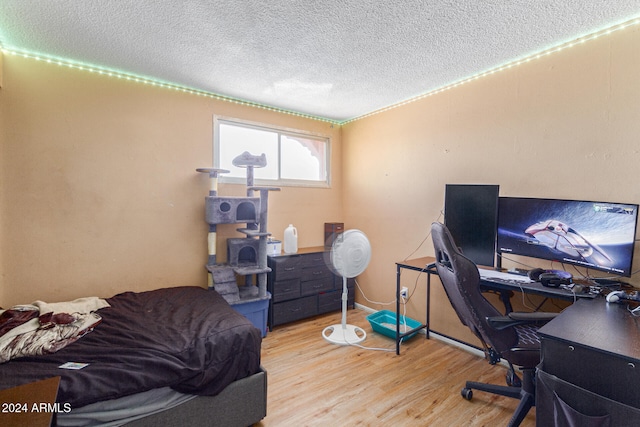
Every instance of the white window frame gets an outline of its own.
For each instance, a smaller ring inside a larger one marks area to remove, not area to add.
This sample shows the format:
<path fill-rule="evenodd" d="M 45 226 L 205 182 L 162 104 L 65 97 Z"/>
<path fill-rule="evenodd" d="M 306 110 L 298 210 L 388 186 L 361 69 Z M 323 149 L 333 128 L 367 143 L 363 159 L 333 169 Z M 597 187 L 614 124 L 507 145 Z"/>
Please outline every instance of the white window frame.
<path fill-rule="evenodd" d="M 278 179 L 260 179 L 256 177 L 253 185 L 271 186 L 275 185 L 282 186 L 312 187 L 315 188 L 330 188 L 331 180 L 331 139 L 329 136 L 311 132 L 281 127 L 222 116 L 214 115 L 213 144 L 213 167 L 225 169 L 225 166 L 220 164 L 220 124 L 224 124 L 273 132 L 278 134 L 278 152 L 281 153 L 281 135 L 288 136 L 299 137 L 323 141 L 325 145 L 325 180 L 307 180 L 285 179 L 281 178 L 281 171 L 280 162 L 278 162 Z M 241 184 L 246 184 L 246 178 L 232 177 L 225 174 L 219 174 L 219 181 L 222 183 Z M 252 153 L 250 154 L 259 155 L 263 153 Z"/>

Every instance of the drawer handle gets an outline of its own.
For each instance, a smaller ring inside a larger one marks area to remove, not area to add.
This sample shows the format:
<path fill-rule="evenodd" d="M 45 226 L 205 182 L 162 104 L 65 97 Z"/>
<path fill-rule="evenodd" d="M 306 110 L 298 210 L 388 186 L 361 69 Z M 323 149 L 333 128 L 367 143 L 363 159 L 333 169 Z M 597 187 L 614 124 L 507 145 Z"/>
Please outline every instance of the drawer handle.
<path fill-rule="evenodd" d="M 575 349 L 575 347 L 571 345 L 568 346 L 570 347 L 568 347 L 570 351 L 574 351 Z"/>
<path fill-rule="evenodd" d="M 289 311 L 293 313 L 298 312 L 302 309 L 300 308 L 296 308 L 294 309 L 290 309 Z"/>
<path fill-rule="evenodd" d="M 285 267 L 284 270 L 287 271 L 291 271 L 295 270 L 295 267 Z"/>
<path fill-rule="evenodd" d="M 635 364 L 631 362 L 629 362 L 628 365 L 628 367 L 633 369 L 635 368 Z"/>
<path fill-rule="evenodd" d="M 320 271 L 315 271 L 311 274 L 316 275 L 320 275 L 324 272 Z"/>

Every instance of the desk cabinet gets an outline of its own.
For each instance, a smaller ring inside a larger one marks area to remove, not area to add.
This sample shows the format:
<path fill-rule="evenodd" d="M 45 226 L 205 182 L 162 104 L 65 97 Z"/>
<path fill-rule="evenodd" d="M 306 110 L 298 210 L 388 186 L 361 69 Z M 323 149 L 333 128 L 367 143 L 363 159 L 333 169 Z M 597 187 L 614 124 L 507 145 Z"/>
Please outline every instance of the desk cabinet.
<path fill-rule="evenodd" d="M 578 301 L 555 319 L 540 329 L 541 345 L 541 362 L 537 373 L 536 414 L 536 424 L 542 426 L 552 426 L 558 418 L 570 420 L 576 425 L 599 425 L 596 421 L 608 419 L 610 426 L 640 426 L 640 393 L 636 392 L 640 381 L 640 350 L 637 320 L 622 305 L 608 304 L 602 299 L 591 301 Z"/>
<path fill-rule="evenodd" d="M 328 312 L 341 310 L 342 304 L 342 278 L 334 275 L 326 263 L 325 259 L 327 254 L 324 247 L 300 249 L 297 254 L 281 254 L 268 256 L 268 265 L 272 270 L 268 277 L 267 287 L 272 296 L 270 301 L 269 322 L 270 327 L 299 320 Z M 354 279 L 348 279 L 348 305 L 353 307 L 355 302 Z"/>

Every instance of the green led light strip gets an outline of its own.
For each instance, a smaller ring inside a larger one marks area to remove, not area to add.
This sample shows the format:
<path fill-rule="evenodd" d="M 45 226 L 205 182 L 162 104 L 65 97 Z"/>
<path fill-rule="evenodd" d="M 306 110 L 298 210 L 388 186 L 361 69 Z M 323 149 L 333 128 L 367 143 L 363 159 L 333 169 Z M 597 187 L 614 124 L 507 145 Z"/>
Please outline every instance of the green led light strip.
<path fill-rule="evenodd" d="M 530 62 L 564 50 L 636 25 L 640 25 L 640 16 L 632 19 L 542 51 L 527 56 L 521 59 L 513 61 L 473 75 L 394 104 L 344 121 L 334 120 L 293 111 L 209 92 L 159 80 L 90 64 L 81 63 L 67 59 L 54 57 L 49 55 L 31 52 L 22 49 L 0 46 L 0 48 L 5 54 L 14 55 L 80 70 L 134 82 L 141 83 L 232 103 L 329 123 L 337 125 L 342 125 L 397 108 L 460 86 L 471 82 Z"/>
<path fill-rule="evenodd" d="M 427 92 L 386 107 L 371 112 L 339 123 L 342 125 L 387 111 L 443 92 L 491 75 L 513 68 L 564 50 L 613 33 L 640 24 L 640 17 L 638 17 L 610 27 L 609 27 L 587 35 L 542 51 L 529 55 L 521 59 L 506 63 L 506 64 L 481 72 Z"/>
<path fill-rule="evenodd" d="M 244 100 L 184 86 L 177 84 L 107 68 L 43 54 L 32 52 L 17 48 L 0 46 L 0 48 L 6 55 L 13 55 L 57 65 L 110 77 L 149 85 L 157 87 L 179 91 L 185 93 L 261 109 L 330 123 L 339 125 L 339 121 L 329 119 L 266 105 L 246 100 Z"/>

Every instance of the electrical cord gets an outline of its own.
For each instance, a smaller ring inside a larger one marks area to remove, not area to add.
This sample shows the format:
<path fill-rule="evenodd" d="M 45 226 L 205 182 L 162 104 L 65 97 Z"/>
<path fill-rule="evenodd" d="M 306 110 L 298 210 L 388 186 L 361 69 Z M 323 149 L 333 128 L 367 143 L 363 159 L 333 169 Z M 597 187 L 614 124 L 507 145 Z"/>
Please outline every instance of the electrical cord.
<path fill-rule="evenodd" d="M 357 279 L 354 279 L 357 288 L 360 292 L 365 300 L 370 303 L 384 306 L 387 305 L 395 304 L 396 300 L 389 302 L 379 302 L 371 300 L 367 297 L 358 283 Z M 391 352 L 395 352 L 395 349 L 380 348 L 374 347 L 367 347 L 357 343 L 350 343 L 345 339 L 346 343 L 351 346 L 357 347 L 365 350 L 380 351 Z M 401 317 L 401 321 L 400 325 L 404 327 L 407 331 L 408 327 L 406 320 L 406 302 L 409 300 L 402 297 L 401 298 L 403 306 L 403 313 Z M 402 345 L 404 341 L 404 336 L 400 341 L 400 345 Z"/>
<path fill-rule="evenodd" d="M 640 317 L 640 306 L 637 307 L 633 309 L 630 308 L 630 306 L 627 306 L 627 310 L 635 317 Z"/>
<path fill-rule="evenodd" d="M 420 243 L 417 248 L 402 260 L 405 261 L 414 255 L 423 245 L 431 235 L 431 232 L 429 228 L 429 231 L 425 237 Z M 442 217 L 444 214 L 444 209 L 445 208 L 441 209 L 438 216 L 434 222 L 438 222 Z"/>
<path fill-rule="evenodd" d="M 357 280 L 358 279 L 354 279 L 357 288 L 360 292 L 364 299 L 368 302 L 372 304 L 378 304 L 376 305 L 386 306 L 391 305 L 396 303 L 395 298 L 393 301 L 387 302 L 381 302 L 370 300 L 366 295 L 360 286 Z"/>
<path fill-rule="evenodd" d="M 418 282 L 421 276 L 425 272 L 419 271 L 413 286 L 413 288 L 406 298 L 400 296 L 403 307 L 400 325 L 404 327 L 405 333 L 409 328 L 406 319 L 407 302 L 410 300 L 416 291 L 418 286 Z M 380 302 L 371 300 L 367 297 L 356 279 L 355 282 L 357 288 L 365 300 L 370 303 L 383 306 L 395 304 L 396 300 L 388 302 Z M 424 244 L 431 236 L 430 228 L 427 234 L 415 250 L 405 257 L 403 261 L 405 261 L 414 255 Z M 395 351 L 386 349 L 370 348 L 365 347 L 358 344 L 347 343 L 357 347 L 370 350 Z M 440 220 L 444 214 L 443 209 L 441 209 L 438 216 L 434 222 L 440 221 Z M 404 342 L 405 337 L 400 339 L 400 345 Z"/>
<path fill-rule="evenodd" d="M 345 337 L 345 342 L 350 346 L 357 347 L 364 350 L 375 351 L 392 352 L 397 351 L 393 348 L 369 347 L 365 346 L 364 346 L 358 343 L 353 343 L 349 342 Z M 404 341 L 404 336 L 402 339 L 401 337 L 399 344 L 402 345 Z M 407 328 L 406 321 L 407 320 L 403 320 L 405 328 L 406 329 Z M 401 317 L 404 318 L 404 315 Z M 401 325 L 402 327 L 402 323 L 401 321 Z"/>
<path fill-rule="evenodd" d="M 395 351 L 395 349 L 379 348 L 362 346 L 361 344 L 351 343 L 350 344 L 347 340 L 347 344 L 350 346 L 357 347 L 365 350 L 374 351 L 393 352 Z"/>

